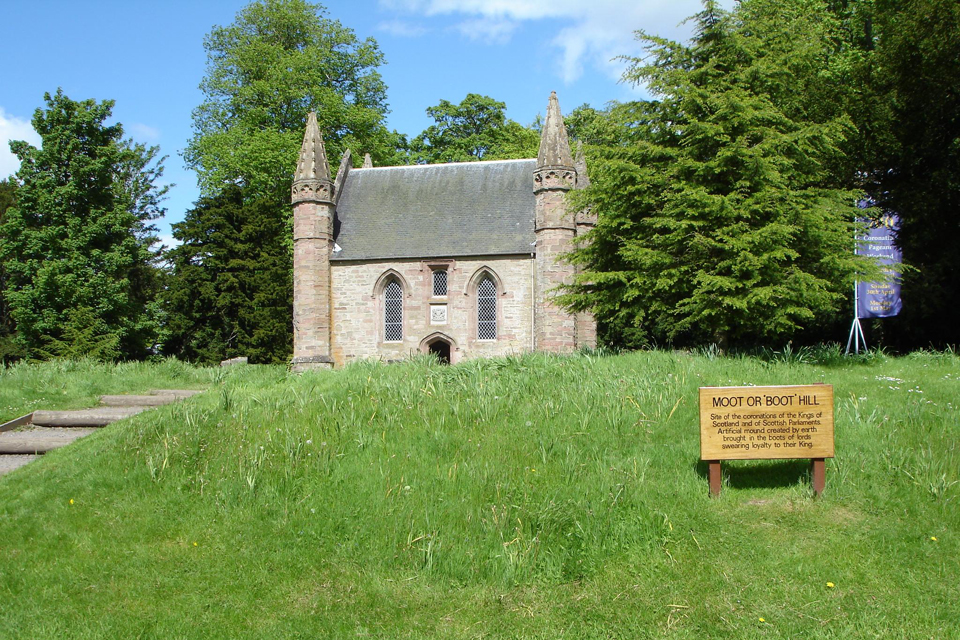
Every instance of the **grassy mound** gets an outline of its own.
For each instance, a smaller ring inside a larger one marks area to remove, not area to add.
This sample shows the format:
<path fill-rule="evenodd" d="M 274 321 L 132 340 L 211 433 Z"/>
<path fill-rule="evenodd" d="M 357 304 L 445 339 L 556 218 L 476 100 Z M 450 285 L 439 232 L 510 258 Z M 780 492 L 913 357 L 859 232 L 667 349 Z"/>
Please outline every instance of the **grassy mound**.
<path fill-rule="evenodd" d="M 530 355 L 443 367 L 423 360 L 397 365 L 357 364 L 340 371 L 294 376 L 279 368 L 243 367 L 210 374 L 214 388 L 201 396 L 121 422 L 0 480 L 0 637 L 382 637 L 387 638 L 554 637 L 950 637 L 960 626 L 956 600 L 960 572 L 958 495 L 960 358 L 934 354 L 819 364 L 679 353 L 650 352 L 611 357 Z M 698 452 L 697 387 L 708 385 L 834 383 L 838 458 L 827 463 L 827 492 L 813 500 L 804 461 L 728 462 L 722 497 L 711 501 Z"/>

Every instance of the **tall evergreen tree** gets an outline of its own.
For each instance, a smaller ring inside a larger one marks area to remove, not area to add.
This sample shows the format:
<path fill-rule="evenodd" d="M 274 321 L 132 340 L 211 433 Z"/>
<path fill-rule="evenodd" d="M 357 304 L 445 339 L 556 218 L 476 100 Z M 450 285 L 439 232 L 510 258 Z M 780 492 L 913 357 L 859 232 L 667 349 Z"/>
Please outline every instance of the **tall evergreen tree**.
<path fill-rule="evenodd" d="M 6 274 L 4 263 L 0 258 L 0 365 L 5 364 L 23 356 L 23 349 L 16 344 L 14 337 L 15 331 L 15 325 L 5 298 Z M 17 182 L 13 178 L 0 180 L 0 228 L 2 225 L 6 211 L 16 203 Z"/>
<path fill-rule="evenodd" d="M 802 96 L 803 87 L 813 87 L 824 56 L 834 47 L 830 16 L 813 0 L 744 1 L 730 14 L 709 0 L 695 19 L 696 34 L 689 46 L 640 33 L 651 57 L 632 60 L 626 79 L 646 83 L 657 99 L 636 112 L 642 116 L 631 128 L 644 133 L 640 141 L 604 150 L 590 167 L 592 186 L 575 204 L 593 207 L 600 217 L 591 242 L 573 255 L 585 271 L 565 299 L 574 309 L 592 308 L 606 326 L 608 340 L 635 344 L 649 341 L 745 343 L 787 335 L 838 312 L 856 273 L 868 267 L 851 255 L 855 193 L 840 188 L 835 171 L 842 158 L 841 146 L 853 129 L 840 110 Z"/>
<path fill-rule="evenodd" d="M 588 148 L 597 147 L 623 147 L 632 145 L 649 139 L 654 130 L 648 124 L 652 119 L 649 114 L 650 110 L 650 102 L 630 102 L 622 103 L 614 101 L 602 109 L 597 109 L 587 104 L 581 105 L 565 116 L 564 120 L 570 139 Z"/>
<path fill-rule="evenodd" d="M 149 310 L 155 254 L 150 247 L 157 241 L 150 221 L 162 214 L 159 203 L 166 188 L 157 188 L 153 182 L 162 174 L 162 164 L 154 159 L 158 150 L 122 141 L 122 125 L 106 125 L 114 102 L 72 101 L 59 90 L 55 95 L 45 94 L 46 108 L 37 110 L 31 123 L 43 141 L 39 150 L 24 142 L 11 142 L 11 148 L 21 161 L 16 205 L 7 210 L 0 227 L 0 260 L 5 270 L 5 299 L 17 328 L 17 339 L 28 355 L 55 354 L 65 335 L 89 336 L 92 344 L 113 346 L 99 349 L 101 358 L 138 358 L 146 356 L 154 344 L 157 325 Z"/>
<path fill-rule="evenodd" d="M 166 252 L 171 274 L 164 296 L 166 320 L 165 353 L 193 361 L 211 364 L 234 356 L 247 356 L 254 363 L 289 363 L 292 347 L 292 263 L 287 242 L 288 230 L 284 221 L 276 215 L 272 201 L 261 198 L 245 203 L 241 188 L 231 185 L 215 196 L 201 198 L 181 223 L 173 224 L 173 236 L 183 243 Z"/>
<path fill-rule="evenodd" d="M 900 242 L 905 261 L 915 268 L 905 274 L 902 290 L 904 308 L 900 317 L 890 322 L 895 343 L 904 348 L 956 345 L 958 340 L 956 328 L 960 322 L 960 253 L 956 247 L 960 234 L 960 104 L 960 3 L 950 0 L 878 0 L 874 25 L 878 35 L 874 86 L 886 92 L 890 107 L 889 139 L 878 147 L 882 160 L 873 193 L 874 199 L 901 216 Z"/>

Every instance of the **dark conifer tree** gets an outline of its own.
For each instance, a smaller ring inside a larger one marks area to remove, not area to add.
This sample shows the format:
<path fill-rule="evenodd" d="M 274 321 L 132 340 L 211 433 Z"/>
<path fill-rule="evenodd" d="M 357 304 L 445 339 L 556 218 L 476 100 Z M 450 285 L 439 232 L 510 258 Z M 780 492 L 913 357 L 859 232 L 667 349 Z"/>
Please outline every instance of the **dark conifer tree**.
<path fill-rule="evenodd" d="M 182 243 L 166 253 L 170 271 L 164 301 L 166 318 L 165 353 L 193 361 L 212 364 L 234 356 L 247 356 L 254 363 L 289 362 L 292 345 L 292 264 L 288 228 L 282 215 L 278 215 L 272 198 L 245 202 L 241 188 L 231 185 L 215 196 L 201 198 L 181 223 L 173 224 L 173 236 Z"/>
<path fill-rule="evenodd" d="M 880 35 L 877 57 L 876 85 L 886 90 L 892 116 L 888 130 L 891 140 L 879 149 L 885 162 L 877 173 L 873 197 L 887 209 L 901 215 L 900 242 L 905 261 L 914 268 L 905 273 L 902 291 L 904 309 L 900 317 L 888 322 L 892 341 L 902 348 L 941 347 L 958 344 L 957 326 L 960 320 L 960 251 L 956 248 L 960 237 L 960 105 L 960 4 L 953 0 L 883 0 L 877 3 L 876 29 Z"/>
<path fill-rule="evenodd" d="M 9 307 L 6 302 L 4 293 L 6 277 L 4 263 L 0 260 L 0 364 L 6 364 L 23 356 L 23 350 L 15 343 L 15 325 Z M 1 227 L 6 211 L 14 205 L 16 201 L 17 182 L 11 178 L 0 180 L 0 225 Z"/>
<path fill-rule="evenodd" d="M 584 269 L 579 282 L 564 299 L 575 309 L 592 308 L 606 328 L 607 341 L 637 345 L 648 341 L 685 343 L 708 342 L 748 344 L 761 340 L 784 337 L 840 312 L 855 275 L 865 267 L 852 255 L 856 192 L 841 188 L 835 169 L 841 165 L 843 142 L 855 131 L 840 109 L 817 98 L 830 89 L 813 83 L 833 45 L 829 16 L 807 0 L 745 3 L 729 14 L 709 0 L 695 19 L 696 35 L 688 46 L 641 33 L 651 56 L 633 60 L 626 78 L 647 84 L 657 98 L 638 110 L 625 144 L 598 148 L 591 166 L 592 187 L 574 204 L 593 207 L 600 217 L 591 243 L 573 256 Z M 796 88 L 813 87 L 809 100 Z"/>

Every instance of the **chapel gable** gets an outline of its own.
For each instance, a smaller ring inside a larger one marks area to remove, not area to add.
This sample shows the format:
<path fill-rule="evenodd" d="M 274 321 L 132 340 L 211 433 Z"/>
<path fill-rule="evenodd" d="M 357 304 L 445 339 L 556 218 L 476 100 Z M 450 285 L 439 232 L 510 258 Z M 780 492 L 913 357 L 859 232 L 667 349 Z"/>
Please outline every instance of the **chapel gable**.
<path fill-rule="evenodd" d="M 537 159 L 374 168 L 367 153 L 362 168 L 354 168 L 347 150 L 333 180 L 314 113 L 309 117 L 292 192 L 294 211 L 294 370 L 327 367 L 359 358 L 397 359 L 418 351 L 433 354 L 444 362 L 530 350 L 567 351 L 595 343 L 595 324 L 590 314 L 571 314 L 555 302 L 555 296 L 577 273 L 566 257 L 578 236 L 588 232 L 595 220 L 589 212 L 573 212 L 566 207 L 566 192 L 586 185 L 586 165 L 580 152 L 574 161 L 555 93 L 550 96 Z"/>

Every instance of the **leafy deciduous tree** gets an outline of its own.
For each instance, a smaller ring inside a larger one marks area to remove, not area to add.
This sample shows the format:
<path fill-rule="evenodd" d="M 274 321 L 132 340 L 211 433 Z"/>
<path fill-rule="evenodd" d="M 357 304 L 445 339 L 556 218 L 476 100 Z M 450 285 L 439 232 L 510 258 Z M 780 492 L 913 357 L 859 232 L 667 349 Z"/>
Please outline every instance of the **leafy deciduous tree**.
<path fill-rule="evenodd" d="M 409 143 L 413 161 L 422 164 L 484 160 L 518 159 L 536 157 L 538 151 L 539 137 L 538 133 L 506 118 L 505 113 L 506 105 L 489 97 L 470 93 L 458 105 L 442 99 L 438 105 L 427 108 L 426 112 L 436 122 Z"/>
<path fill-rule="evenodd" d="M 378 164 L 393 163 L 402 137 L 385 129 L 386 88 L 377 69 L 383 62 L 383 56 L 374 40 L 359 41 L 353 31 L 328 18 L 324 6 L 299 0 L 257 0 L 244 7 L 230 26 L 214 28 L 203 41 L 208 58 L 207 71 L 201 85 L 205 101 L 193 112 L 194 134 L 183 154 L 188 166 L 197 171 L 203 194 L 213 196 L 227 183 L 243 186 L 246 198 L 269 197 L 281 198 L 287 193 L 296 164 L 308 111 L 316 111 L 328 154 L 335 167 L 343 151 L 349 146 L 359 158 L 368 151 Z"/>

